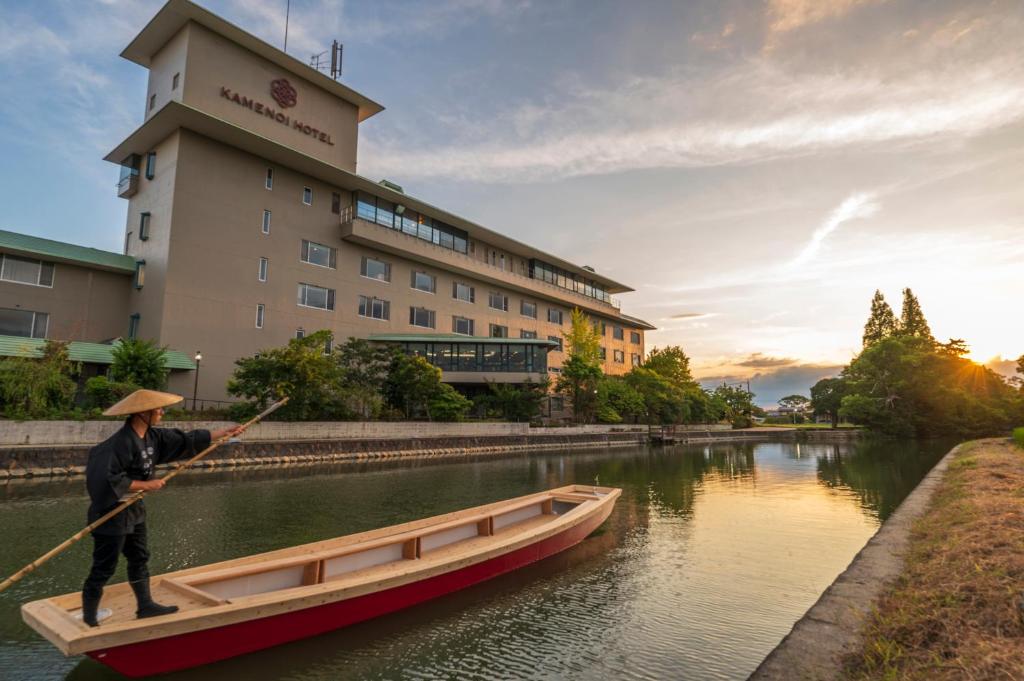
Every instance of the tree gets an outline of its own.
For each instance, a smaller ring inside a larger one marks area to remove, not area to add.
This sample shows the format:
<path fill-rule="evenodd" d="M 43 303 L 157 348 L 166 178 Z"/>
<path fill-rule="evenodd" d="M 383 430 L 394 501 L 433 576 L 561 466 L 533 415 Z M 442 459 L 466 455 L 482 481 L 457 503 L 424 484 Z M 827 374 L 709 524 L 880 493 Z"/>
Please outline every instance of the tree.
<path fill-rule="evenodd" d="M 684 394 L 681 390 L 665 377 L 650 369 L 640 366 L 634 368 L 625 378 L 627 384 L 643 398 L 648 422 L 654 424 L 661 424 L 665 425 L 682 423 L 688 419 L 687 405 Z"/>
<path fill-rule="evenodd" d="M 899 335 L 924 339 L 933 343 L 934 339 L 917 298 L 909 288 L 904 288 L 903 293 L 903 304 L 901 317 L 899 325 Z"/>
<path fill-rule="evenodd" d="M 969 352 L 969 348 L 964 339 L 958 339 L 952 338 L 946 343 L 938 344 L 937 349 L 939 352 L 952 357 L 965 357 Z"/>
<path fill-rule="evenodd" d="M 435 391 L 428 401 L 428 414 L 432 420 L 441 421 L 461 421 L 472 406 L 472 402 L 449 384 L 439 382 Z"/>
<path fill-rule="evenodd" d="M 373 419 L 379 415 L 384 402 L 382 387 L 387 377 L 393 354 L 399 351 L 395 348 L 375 346 L 365 340 L 350 337 L 346 343 L 335 347 L 333 354 L 339 368 L 343 399 L 349 411 L 361 419 Z"/>
<path fill-rule="evenodd" d="M 839 421 L 839 412 L 842 405 L 842 399 L 847 393 L 847 384 L 843 377 L 821 379 L 810 389 L 812 409 L 816 415 L 825 415 L 829 417 L 833 428 L 837 428 Z"/>
<path fill-rule="evenodd" d="M 131 384 L 144 388 L 162 391 L 166 386 L 169 370 L 166 365 L 166 349 L 158 346 L 152 341 L 137 339 L 127 339 L 114 344 L 112 351 L 113 360 L 110 369 L 110 377 L 114 382 Z"/>
<path fill-rule="evenodd" d="M 804 396 L 798 394 L 794 394 L 779 399 L 778 404 L 783 407 L 797 411 L 802 411 L 810 405 L 810 399 Z"/>
<path fill-rule="evenodd" d="M 665 378 L 680 388 L 685 388 L 695 385 L 689 366 L 690 360 L 680 346 L 669 346 L 663 349 L 654 348 L 648 354 L 646 360 L 642 363 L 643 367 L 652 371 Z"/>
<path fill-rule="evenodd" d="M 487 411 L 500 415 L 504 420 L 516 422 L 530 421 L 540 414 L 541 405 L 550 387 L 550 380 L 545 376 L 542 382 L 528 381 L 520 385 L 515 385 L 506 383 L 488 382 L 488 393 L 479 397 L 478 401 Z"/>
<path fill-rule="evenodd" d="M 384 384 L 384 396 L 388 404 L 402 413 L 405 418 L 426 418 L 430 420 L 454 421 L 462 418 L 472 406 L 472 402 L 463 396 L 451 386 L 441 382 L 442 370 L 431 364 L 422 356 L 396 352 L 391 355 L 391 361 Z"/>
<path fill-rule="evenodd" d="M 76 383 L 71 377 L 79 372 L 79 366 L 71 362 L 68 356 L 67 342 L 47 341 L 43 347 L 43 354 L 41 358 L 21 357 L 11 357 L 0 360 L 0 401 L 7 417 L 21 419 L 57 416 L 73 407 L 76 390 Z"/>
<path fill-rule="evenodd" d="M 645 417 L 647 413 L 646 403 L 642 394 L 621 377 L 606 376 L 599 382 L 597 397 L 597 420 L 602 423 L 618 423 L 624 420 L 634 422 Z"/>
<path fill-rule="evenodd" d="M 749 427 L 752 423 L 751 417 L 754 412 L 753 398 L 754 394 L 739 387 L 724 384 L 715 388 L 712 394 L 713 398 L 723 407 L 723 416 L 731 422 L 734 428 L 740 428 Z"/>
<path fill-rule="evenodd" d="M 869 318 L 865 326 L 863 336 L 863 346 L 867 347 L 885 338 L 892 336 L 897 333 L 899 324 L 892 309 L 885 300 L 881 292 L 877 289 L 872 300 Z"/>
<path fill-rule="evenodd" d="M 299 339 L 291 339 L 286 346 L 262 351 L 255 356 L 236 360 L 236 368 L 227 386 L 228 393 L 251 400 L 257 409 L 263 409 L 271 402 L 284 396 L 289 396 L 289 402 L 274 414 L 282 420 L 348 419 L 353 416 L 346 406 L 341 388 L 342 378 L 340 364 L 331 356 L 324 353 L 326 342 L 333 337 L 330 331 L 321 330 Z"/>
<path fill-rule="evenodd" d="M 575 416 L 577 422 L 588 422 L 594 418 L 596 410 L 597 385 L 603 376 L 600 361 L 600 337 L 579 308 L 572 310 L 570 331 L 565 336 L 567 346 L 568 356 L 564 363 L 556 385 L 556 390 L 571 399 Z"/>

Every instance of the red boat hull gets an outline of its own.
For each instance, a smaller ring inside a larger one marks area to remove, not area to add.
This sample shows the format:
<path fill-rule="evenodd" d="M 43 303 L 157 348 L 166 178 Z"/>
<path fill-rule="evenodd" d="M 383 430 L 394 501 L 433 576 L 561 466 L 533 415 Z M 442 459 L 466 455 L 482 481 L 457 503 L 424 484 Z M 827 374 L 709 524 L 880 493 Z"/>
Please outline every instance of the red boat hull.
<path fill-rule="evenodd" d="M 476 584 L 553 555 L 582 541 L 604 521 L 606 514 L 602 513 L 547 539 L 480 563 L 398 587 L 341 601 L 260 619 L 101 650 L 89 651 L 89 656 L 129 677 L 140 677 L 191 668 L 320 634 L 400 610 Z"/>

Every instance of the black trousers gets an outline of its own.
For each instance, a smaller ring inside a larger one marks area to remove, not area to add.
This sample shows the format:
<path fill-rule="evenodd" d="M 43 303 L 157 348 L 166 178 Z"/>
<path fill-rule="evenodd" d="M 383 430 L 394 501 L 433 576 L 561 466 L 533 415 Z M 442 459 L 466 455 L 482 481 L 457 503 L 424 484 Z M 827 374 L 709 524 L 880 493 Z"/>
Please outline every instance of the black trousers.
<path fill-rule="evenodd" d="M 94 542 L 92 567 L 83 587 L 83 595 L 98 598 L 102 595 L 103 587 L 113 575 L 117 566 L 119 554 L 123 554 L 127 561 L 127 573 L 130 582 L 140 582 L 149 578 L 148 564 L 149 554 L 147 546 L 147 532 L 145 522 L 134 526 L 134 533 L 120 535 L 92 534 Z"/>

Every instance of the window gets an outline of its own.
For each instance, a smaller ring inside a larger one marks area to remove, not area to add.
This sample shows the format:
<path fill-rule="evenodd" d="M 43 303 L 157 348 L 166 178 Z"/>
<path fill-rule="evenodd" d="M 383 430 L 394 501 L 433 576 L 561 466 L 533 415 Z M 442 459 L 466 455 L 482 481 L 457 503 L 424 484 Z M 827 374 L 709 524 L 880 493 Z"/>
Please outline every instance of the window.
<path fill-rule="evenodd" d="M 138 260 L 135 265 L 134 286 L 137 290 L 143 288 L 145 276 L 145 260 Z"/>
<path fill-rule="evenodd" d="M 613 326 L 613 339 L 618 340 L 624 340 L 624 328 L 617 326 Z"/>
<path fill-rule="evenodd" d="M 336 249 L 322 244 L 306 240 L 302 240 L 301 245 L 301 258 L 302 262 L 333 269 L 336 268 Z"/>
<path fill-rule="evenodd" d="M 264 328 L 264 320 L 265 308 L 264 304 L 261 303 L 256 305 L 256 315 L 255 328 L 260 329 Z"/>
<path fill-rule="evenodd" d="M 527 300 L 522 300 L 520 313 L 523 316 L 535 319 L 537 318 L 537 307 L 536 303 L 525 301 Z"/>
<path fill-rule="evenodd" d="M 603 337 L 606 333 L 606 326 L 605 322 L 598 320 L 591 320 L 592 326 L 595 332 L 599 335 Z"/>
<path fill-rule="evenodd" d="M 272 190 L 273 186 L 274 174 L 274 169 L 268 167 L 266 171 L 265 184 L 265 188 L 268 190 Z"/>
<path fill-rule="evenodd" d="M 180 79 L 180 73 L 175 73 L 173 77 L 172 78 L 172 90 L 176 90 L 178 87 Z"/>
<path fill-rule="evenodd" d="M 148 240 L 149 236 L 151 216 L 150 212 L 144 212 L 140 214 L 139 233 L 139 239 L 143 241 Z"/>
<path fill-rule="evenodd" d="M 298 339 L 303 339 L 305 336 L 305 332 L 304 328 L 300 327 L 296 330 L 295 334 L 295 338 Z"/>
<path fill-rule="evenodd" d="M 149 102 L 149 110 L 151 111 L 153 110 L 155 106 L 156 94 L 152 94 L 150 97 Z"/>
<path fill-rule="evenodd" d="M 558 324 L 560 325 L 563 324 L 563 311 L 552 308 L 548 308 L 548 322 Z"/>
<path fill-rule="evenodd" d="M 625 360 L 624 355 L 624 351 L 620 350 L 613 350 L 613 361 L 617 363 L 624 363 Z"/>
<path fill-rule="evenodd" d="M 457 316 L 453 316 L 453 333 L 463 335 L 473 336 L 474 332 L 474 320 L 468 318 Z"/>
<path fill-rule="evenodd" d="M 145 166 L 145 176 L 147 180 L 152 180 L 155 175 L 156 152 L 148 152 L 147 154 Z"/>
<path fill-rule="evenodd" d="M 303 188 L 302 200 L 303 204 L 308 205 L 312 205 L 313 198 L 313 194 L 312 189 L 308 187 Z"/>
<path fill-rule="evenodd" d="M 556 351 L 561 352 L 563 351 L 563 341 L 562 337 L 558 336 L 547 336 L 548 340 L 557 343 L 557 346 L 552 350 Z"/>
<path fill-rule="evenodd" d="M 453 298 L 471 303 L 475 301 L 475 292 L 474 287 L 458 282 L 453 282 Z"/>
<path fill-rule="evenodd" d="M 642 362 L 641 355 L 635 353 L 631 355 L 631 362 L 632 366 L 639 366 Z"/>
<path fill-rule="evenodd" d="M 489 307 L 493 309 L 504 311 L 508 311 L 508 296 L 494 292 L 489 292 Z"/>
<path fill-rule="evenodd" d="M 358 298 L 358 312 L 359 316 L 382 320 L 390 320 L 390 308 L 389 301 L 373 297 L 359 295 Z"/>
<path fill-rule="evenodd" d="M 459 230 L 431 217 L 392 202 L 360 191 L 355 198 L 356 217 L 403 233 L 451 250 L 467 254 L 468 236 L 466 232 Z"/>
<path fill-rule="evenodd" d="M 0 308 L 0 335 L 16 336 L 30 338 L 45 338 L 48 325 L 48 314 L 40 312 L 18 309 Z"/>
<path fill-rule="evenodd" d="M 607 359 L 607 353 L 606 348 L 602 346 L 602 347 L 599 348 L 599 357 L 602 361 Z"/>
<path fill-rule="evenodd" d="M 435 328 L 435 311 L 424 308 L 410 307 L 410 319 L 409 323 L 414 326 L 429 328 Z"/>
<path fill-rule="evenodd" d="M 490 324 L 489 329 L 489 336 L 496 338 L 508 338 L 508 327 L 503 325 Z"/>
<path fill-rule="evenodd" d="M 636 344 L 641 344 L 641 336 L 640 332 L 636 331 L 631 331 L 630 333 L 631 343 Z"/>
<path fill-rule="evenodd" d="M 258 277 L 258 281 L 263 282 L 267 282 L 268 270 L 268 258 L 264 257 L 259 257 Z"/>
<path fill-rule="evenodd" d="M 536 331 L 520 330 L 520 338 L 529 339 L 536 339 L 538 336 Z"/>
<path fill-rule="evenodd" d="M 556 412 L 560 412 L 564 411 L 564 398 L 559 396 L 553 396 L 549 398 L 550 410 Z"/>
<path fill-rule="evenodd" d="M 365 277 L 385 282 L 390 282 L 391 276 L 391 264 L 365 256 L 361 259 L 361 265 L 360 274 Z"/>
<path fill-rule="evenodd" d="M 413 271 L 411 275 L 411 288 L 422 291 L 431 293 L 435 293 L 436 289 L 436 277 L 426 273 L 425 272 Z"/>
<path fill-rule="evenodd" d="M 263 212 L 262 225 L 261 229 L 264 234 L 269 234 L 271 225 L 271 211 L 266 209 Z"/>
<path fill-rule="evenodd" d="M 54 271 L 55 267 L 53 263 L 44 262 L 39 260 L 23 258 L 4 254 L 0 256 L 0 280 L 11 282 L 47 287 L 53 287 Z"/>
<path fill-rule="evenodd" d="M 140 322 L 140 313 L 135 313 L 129 316 L 128 338 L 133 340 L 138 337 Z"/>
<path fill-rule="evenodd" d="M 341 210 L 341 194 L 337 192 L 332 192 L 331 210 L 333 214 L 340 214 Z"/>
<path fill-rule="evenodd" d="M 297 304 L 301 306 L 329 310 L 334 310 L 335 304 L 335 290 L 304 283 L 299 283 L 298 287 Z"/>
<path fill-rule="evenodd" d="M 333 337 L 329 337 L 325 339 L 324 351 L 324 355 L 331 355 L 333 348 Z"/>

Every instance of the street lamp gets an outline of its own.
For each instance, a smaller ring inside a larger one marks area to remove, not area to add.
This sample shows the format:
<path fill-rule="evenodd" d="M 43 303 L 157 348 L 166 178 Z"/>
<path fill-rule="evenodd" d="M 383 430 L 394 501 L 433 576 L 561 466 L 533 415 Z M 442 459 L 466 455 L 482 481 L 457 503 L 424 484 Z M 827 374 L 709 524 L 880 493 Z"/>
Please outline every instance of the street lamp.
<path fill-rule="evenodd" d="M 194 358 L 196 365 L 194 386 L 193 399 L 193 411 L 197 410 L 197 394 L 199 374 L 200 365 L 202 357 L 201 351 L 196 351 Z"/>

